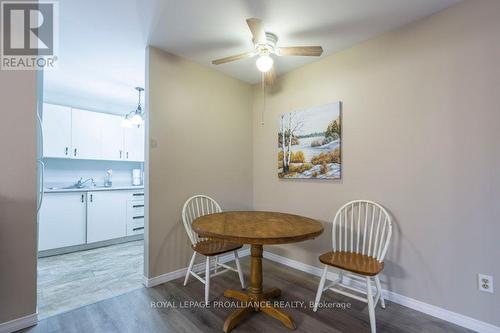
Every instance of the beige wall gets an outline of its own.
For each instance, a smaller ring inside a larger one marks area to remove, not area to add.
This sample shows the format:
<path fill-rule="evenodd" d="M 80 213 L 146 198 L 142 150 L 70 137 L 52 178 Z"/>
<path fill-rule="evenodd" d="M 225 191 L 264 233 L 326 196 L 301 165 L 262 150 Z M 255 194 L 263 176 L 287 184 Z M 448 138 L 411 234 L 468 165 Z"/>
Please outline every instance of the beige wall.
<path fill-rule="evenodd" d="M 157 143 L 157 148 L 150 148 L 148 169 L 149 191 L 146 195 L 149 202 L 149 263 L 148 276 L 153 277 L 185 267 L 192 253 L 181 220 L 181 208 L 185 200 L 193 194 L 204 193 L 216 199 L 225 210 L 250 209 L 252 204 L 252 86 L 208 68 L 204 67 L 154 48 L 149 48 L 148 65 L 148 107 L 150 119 L 149 137 Z"/>
<path fill-rule="evenodd" d="M 267 96 L 264 126 L 259 125 L 262 97 L 259 87 L 255 87 L 253 130 L 254 156 L 254 209 L 298 213 L 325 221 L 326 231 L 318 240 L 299 244 L 272 248 L 275 253 L 318 266 L 318 254 L 331 248 L 331 229 L 328 224 L 341 204 L 353 199 L 373 199 L 385 205 L 395 217 L 395 230 L 385 269 L 387 287 L 395 292 L 500 326 L 498 287 L 496 295 L 477 292 L 477 272 L 486 273 L 500 279 L 499 248 L 500 222 L 500 102 L 500 0 L 467 1 L 435 15 L 291 72 L 279 78 L 281 88 Z M 310 106 L 319 105 L 338 100 L 343 101 L 343 177 L 341 182 L 279 180 L 277 176 L 277 126 L 279 114 Z"/>
<path fill-rule="evenodd" d="M 0 70 L 0 113 L 1 117 L 0 126 L 0 176 L 0 323 L 35 313 L 36 309 L 36 124 L 36 71 L 6 71 Z"/>

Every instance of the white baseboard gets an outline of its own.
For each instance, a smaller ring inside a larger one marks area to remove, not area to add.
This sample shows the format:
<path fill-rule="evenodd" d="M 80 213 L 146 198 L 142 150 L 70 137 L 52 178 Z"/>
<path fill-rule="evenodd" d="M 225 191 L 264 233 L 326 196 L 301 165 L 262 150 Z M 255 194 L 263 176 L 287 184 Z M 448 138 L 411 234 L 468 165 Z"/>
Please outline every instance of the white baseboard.
<path fill-rule="evenodd" d="M 187 267 L 174 271 L 151 278 L 143 277 L 143 284 L 147 287 L 153 287 L 166 282 L 180 278 L 185 276 L 187 271 Z M 234 260 L 234 257 L 232 253 L 230 253 L 219 257 L 219 262 L 224 263 Z M 196 272 L 202 272 L 205 268 L 205 263 L 199 263 L 193 266 L 193 270 Z M 249 247 L 244 249 L 240 250 L 239 249 L 238 254 L 240 258 L 250 255 L 250 251 Z"/>
<path fill-rule="evenodd" d="M 384 298 L 393 302 L 432 316 L 481 333 L 500 333 L 500 327 L 451 311 L 402 295 L 387 290 L 383 290 Z M 270 252 L 264 251 L 263 256 L 267 259 L 277 262 L 298 270 L 317 276 L 321 276 L 323 272 L 323 269 L 281 256 Z M 336 278 L 337 274 L 329 271 L 328 279 L 332 280 Z M 351 279 L 353 285 L 357 285 L 358 283 Z"/>
<path fill-rule="evenodd" d="M 440 319 L 450 322 L 468 329 L 482 333 L 500 333 L 500 327 L 488 323 L 442 308 L 399 294 L 389 291 L 385 291 L 384 296 L 390 301 L 427 314 Z"/>
<path fill-rule="evenodd" d="M 35 313 L 30 315 L 19 318 L 9 321 L 8 322 L 0 323 L 0 333 L 9 333 L 17 331 L 26 328 L 36 325 L 38 322 L 38 315 L 39 314 Z"/>

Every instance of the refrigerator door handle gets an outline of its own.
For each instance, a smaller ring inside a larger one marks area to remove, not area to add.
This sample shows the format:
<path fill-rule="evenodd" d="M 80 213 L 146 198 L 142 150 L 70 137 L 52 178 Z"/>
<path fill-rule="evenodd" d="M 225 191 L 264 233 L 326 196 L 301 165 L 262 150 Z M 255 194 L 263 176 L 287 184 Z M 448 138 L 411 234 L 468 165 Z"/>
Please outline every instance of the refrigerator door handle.
<path fill-rule="evenodd" d="M 37 118 L 40 129 L 40 154 L 39 158 L 43 158 L 44 156 L 43 147 L 44 149 L 44 134 L 43 123 L 39 113 L 37 111 Z"/>
<path fill-rule="evenodd" d="M 39 194 L 40 192 L 39 200 L 37 208 L 37 213 L 39 212 L 43 202 L 44 194 L 43 188 L 44 184 L 44 180 L 45 166 L 44 162 L 40 160 L 37 160 L 37 162 L 41 167 L 40 171 L 40 175 Z"/>

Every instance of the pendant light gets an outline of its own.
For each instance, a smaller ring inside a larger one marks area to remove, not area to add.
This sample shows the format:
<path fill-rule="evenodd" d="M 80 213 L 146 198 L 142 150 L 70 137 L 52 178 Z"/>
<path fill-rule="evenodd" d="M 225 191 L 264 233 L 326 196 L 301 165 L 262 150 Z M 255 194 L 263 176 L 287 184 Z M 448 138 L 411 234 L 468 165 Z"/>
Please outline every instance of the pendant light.
<path fill-rule="evenodd" d="M 144 111 L 142 110 L 141 101 L 141 94 L 144 90 L 144 88 L 140 87 L 139 87 L 134 88 L 138 91 L 138 104 L 137 108 L 126 115 L 122 121 L 121 126 L 127 128 L 131 128 L 135 126 L 139 127 L 144 124 Z"/>

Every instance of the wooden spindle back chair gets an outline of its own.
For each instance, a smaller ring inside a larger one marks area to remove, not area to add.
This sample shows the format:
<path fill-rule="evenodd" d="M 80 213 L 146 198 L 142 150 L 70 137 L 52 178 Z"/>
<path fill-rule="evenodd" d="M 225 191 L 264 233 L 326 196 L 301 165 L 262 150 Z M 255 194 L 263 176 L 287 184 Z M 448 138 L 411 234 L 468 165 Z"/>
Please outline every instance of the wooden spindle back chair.
<path fill-rule="evenodd" d="M 379 300 L 383 309 L 385 304 L 378 274 L 382 271 L 384 265 L 383 261 L 392 235 L 392 222 L 389 214 L 382 206 L 375 202 L 367 200 L 356 200 L 347 203 L 340 208 L 334 217 L 332 229 L 332 239 L 333 251 L 322 254 L 318 259 L 325 265 L 323 274 L 319 284 L 313 310 L 317 311 L 322 292 L 328 289 L 341 294 L 368 303 L 371 331 L 376 333 L 375 307 Z M 334 267 L 338 269 L 338 278 L 325 286 L 329 267 Z M 344 275 L 348 276 L 350 282 L 365 282 L 367 291 L 354 287 L 354 283 L 344 284 Z M 372 278 L 375 283 L 376 293 L 374 294 L 372 288 Z"/>
<path fill-rule="evenodd" d="M 209 298 L 210 278 L 228 271 L 229 270 L 237 272 L 239 276 L 242 288 L 245 288 L 244 279 L 237 251 L 243 245 L 220 240 L 209 239 L 201 237 L 192 229 L 192 224 L 196 218 L 206 215 L 223 212 L 220 206 L 216 201 L 210 197 L 205 195 L 196 195 L 189 198 L 185 203 L 182 209 L 182 220 L 187 234 L 192 244 L 193 254 L 189 264 L 184 283 L 186 285 L 191 274 L 205 285 L 205 302 L 209 303 Z M 197 273 L 193 271 L 194 262 L 197 254 L 204 255 L 206 258 L 204 278 Z M 220 262 L 218 256 L 233 251 L 236 264 L 236 268 L 230 266 Z M 211 272 L 210 259 L 215 257 L 213 272 Z M 217 270 L 222 267 L 224 269 L 220 271 Z"/>

